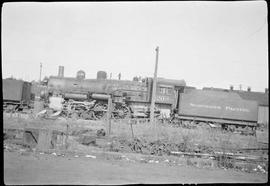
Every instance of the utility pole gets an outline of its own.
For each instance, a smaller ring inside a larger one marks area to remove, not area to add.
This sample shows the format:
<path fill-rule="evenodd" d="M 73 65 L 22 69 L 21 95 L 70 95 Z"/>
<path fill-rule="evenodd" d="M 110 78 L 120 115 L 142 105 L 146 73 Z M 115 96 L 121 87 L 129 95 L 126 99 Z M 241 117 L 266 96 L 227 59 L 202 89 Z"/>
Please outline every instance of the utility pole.
<path fill-rule="evenodd" d="M 40 63 L 40 73 L 39 82 L 41 82 L 41 78 L 42 68 L 42 63 Z"/>
<path fill-rule="evenodd" d="M 108 129 L 107 132 L 110 137 L 111 131 L 111 122 L 112 108 L 113 107 L 112 103 L 112 99 L 111 94 L 108 99 L 108 103 L 107 114 L 107 125 Z"/>
<path fill-rule="evenodd" d="M 157 77 L 158 61 L 159 48 L 157 45 L 156 52 L 156 56 L 155 69 L 153 81 L 152 96 L 151 102 L 150 113 L 150 121 L 152 125 L 153 127 L 154 125 L 155 131 L 156 136 L 157 134 L 157 129 L 155 120 L 154 116 L 154 112 L 156 97 L 156 91 Z M 157 139 L 157 136 L 156 137 Z"/>

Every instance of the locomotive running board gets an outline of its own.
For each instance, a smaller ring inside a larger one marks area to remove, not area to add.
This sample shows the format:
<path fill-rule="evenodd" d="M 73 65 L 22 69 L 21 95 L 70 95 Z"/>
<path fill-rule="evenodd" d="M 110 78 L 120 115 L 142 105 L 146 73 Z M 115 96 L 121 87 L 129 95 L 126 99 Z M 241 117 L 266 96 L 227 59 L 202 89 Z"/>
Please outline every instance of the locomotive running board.
<path fill-rule="evenodd" d="M 257 123 L 248 122 L 242 121 L 233 121 L 221 119 L 213 119 L 198 117 L 181 116 L 180 116 L 177 116 L 178 119 L 190 120 L 194 121 L 198 121 L 211 122 L 218 123 L 229 124 L 242 125 L 256 127 L 257 125 Z"/>

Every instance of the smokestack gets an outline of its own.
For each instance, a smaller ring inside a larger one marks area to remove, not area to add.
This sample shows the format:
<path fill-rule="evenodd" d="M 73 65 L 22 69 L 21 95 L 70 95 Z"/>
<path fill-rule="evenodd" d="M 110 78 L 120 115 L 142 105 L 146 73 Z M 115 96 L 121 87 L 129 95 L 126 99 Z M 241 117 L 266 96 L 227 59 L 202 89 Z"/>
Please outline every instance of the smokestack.
<path fill-rule="evenodd" d="M 248 87 L 247 90 L 249 92 L 251 92 L 251 87 Z"/>
<path fill-rule="evenodd" d="M 97 79 L 100 80 L 106 80 L 107 78 L 107 73 L 104 71 L 98 71 L 97 74 Z"/>
<path fill-rule="evenodd" d="M 64 66 L 59 66 L 58 75 L 58 77 L 64 77 Z"/>

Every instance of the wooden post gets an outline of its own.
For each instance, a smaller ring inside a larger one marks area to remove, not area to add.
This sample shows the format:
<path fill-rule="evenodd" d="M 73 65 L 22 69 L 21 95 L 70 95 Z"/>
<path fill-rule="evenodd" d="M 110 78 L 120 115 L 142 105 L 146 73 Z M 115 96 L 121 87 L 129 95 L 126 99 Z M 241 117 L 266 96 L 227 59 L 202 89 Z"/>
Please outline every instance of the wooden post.
<path fill-rule="evenodd" d="M 69 129 L 69 124 L 67 124 L 66 128 L 66 132 L 65 145 L 65 149 L 66 151 L 68 147 L 68 143 Z"/>
<path fill-rule="evenodd" d="M 152 97 L 151 101 L 150 114 L 150 122 L 153 127 L 154 125 L 155 135 L 157 140 L 157 128 L 154 116 L 154 112 L 156 97 L 156 91 L 157 77 L 158 61 L 159 47 L 157 47 L 156 50 L 156 57 L 155 68 L 153 82 L 152 94 L 151 99 Z"/>
<path fill-rule="evenodd" d="M 51 147 L 52 134 L 52 130 L 48 129 L 39 129 L 39 134 L 38 138 L 37 149 L 41 151 L 46 151 L 50 149 Z"/>
<path fill-rule="evenodd" d="M 134 134 L 132 125 L 132 121 L 130 119 L 129 121 L 131 129 L 132 137 L 133 138 L 134 138 Z"/>
<path fill-rule="evenodd" d="M 110 136 L 111 132 L 111 121 L 112 107 L 112 100 L 111 95 L 108 100 L 107 116 L 107 122 L 108 130 L 107 132 Z"/>

